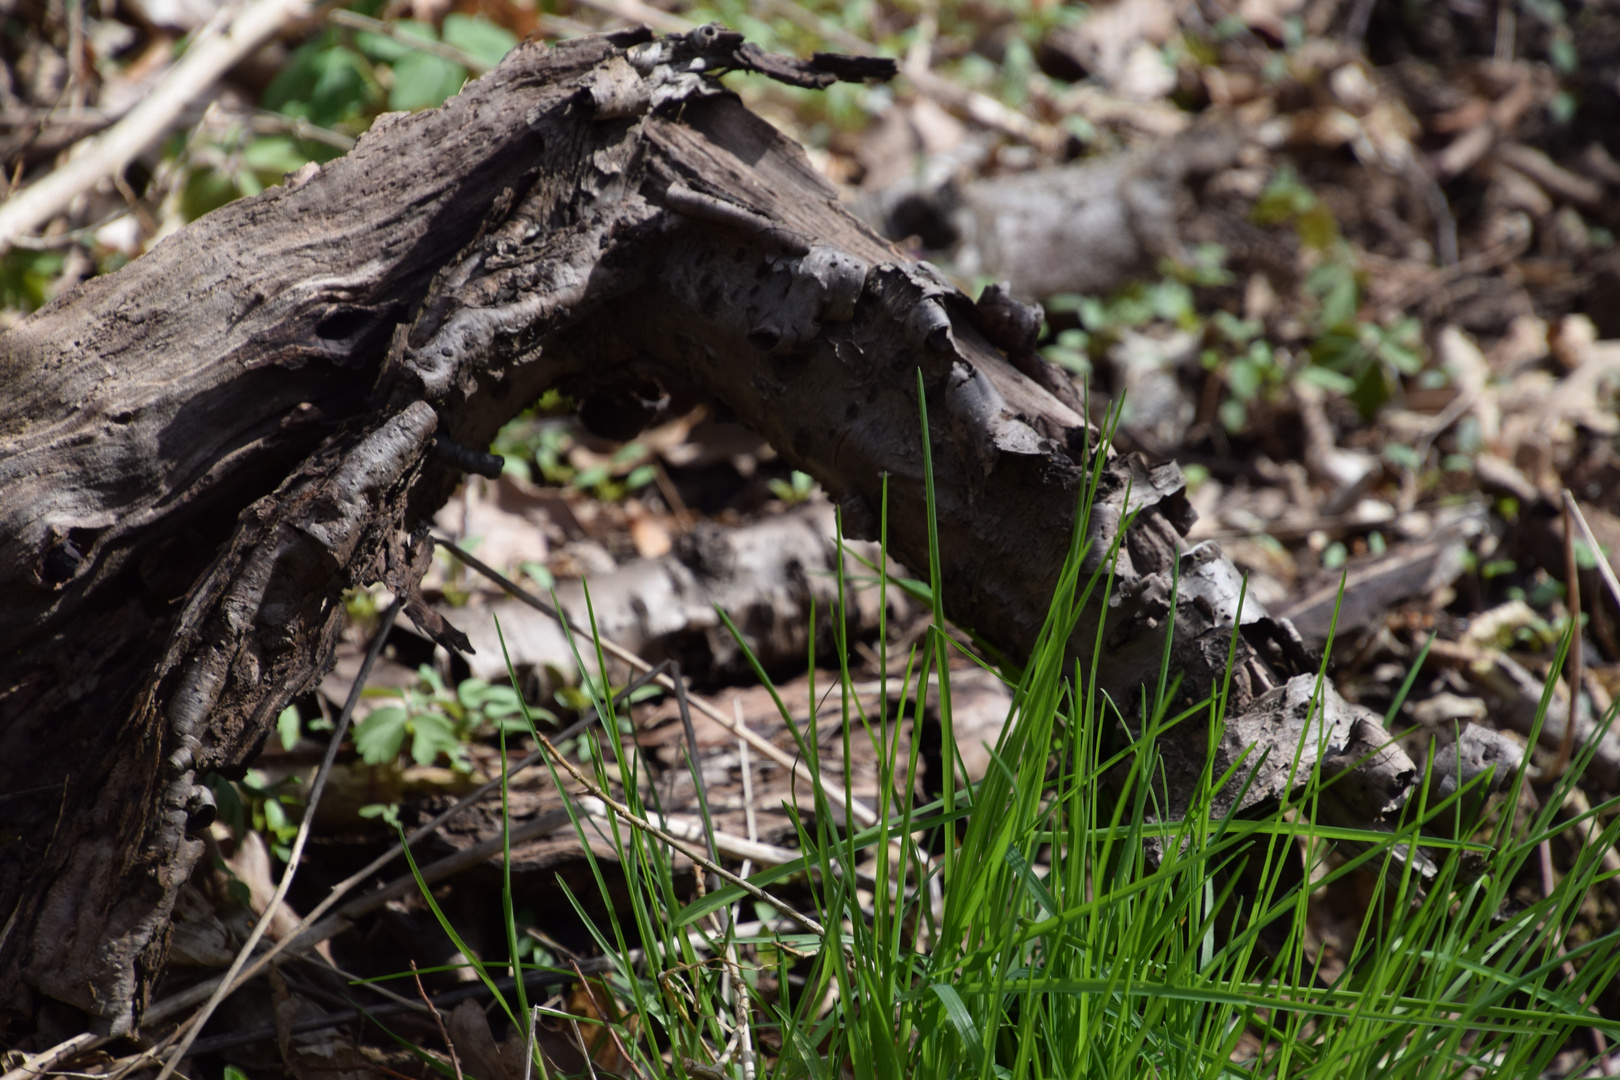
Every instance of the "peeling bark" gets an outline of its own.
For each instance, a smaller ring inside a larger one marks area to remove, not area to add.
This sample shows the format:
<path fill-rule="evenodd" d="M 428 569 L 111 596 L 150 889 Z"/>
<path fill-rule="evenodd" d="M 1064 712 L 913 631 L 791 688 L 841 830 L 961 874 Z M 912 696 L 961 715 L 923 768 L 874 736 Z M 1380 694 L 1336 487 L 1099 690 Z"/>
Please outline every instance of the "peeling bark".
<path fill-rule="evenodd" d="M 1095 442 L 1062 382 L 1026 348 L 1029 318 L 998 300 L 982 310 L 927 264 L 913 263 L 846 213 L 800 151 L 713 81 L 714 71 L 744 68 L 810 84 L 879 74 L 880 61 L 769 58 L 714 27 L 662 40 L 636 30 L 548 47 L 529 43 L 438 111 L 382 118 L 348 156 L 201 219 L 116 274 L 90 281 L 0 337 L 0 583 L 0 791 L 7 792 L 8 843 L 0 847 L 0 1010 L 26 1019 L 44 996 L 84 1009 L 99 1031 L 129 1031 L 164 960 L 170 909 L 202 846 L 190 833 L 211 818 L 200 777 L 247 763 L 284 705 L 328 670 L 342 615 L 341 590 L 381 579 L 412 596 L 427 554 L 418 531 L 505 421 L 552 386 L 633 431 L 643 400 L 715 401 L 755 428 L 841 502 L 849 525 L 872 527 L 888 475 L 891 543 L 900 559 L 924 566 L 927 546 L 916 372 L 926 385 L 948 614 L 1016 657 L 1033 645 L 1055 586 Z M 1220 684 L 1237 622 L 1232 701 L 1237 711 L 1306 668 L 1297 637 L 1250 602 L 1239 612 L 1233 567 L 1211 546 L 1183 550 L 1190 514 L 1176 467 L 1109 460 L 1090 529 L 1096 566 L 1129 513 L 1108 618 L 1100 686 L 1123 703 L 1157 675 L 1167 626 L 1176 624 L 1173 664 L 1193 694 Z M 1094 603 L 1075 635 L 1086 659 L 1105 610 Z M 418 624 L 454 647 L 461 635 L 414 603 Z M 1203 754 L 1204 734 L 1178 728 L 1183 754 Z M 1300 728 L 1282 725 L 1272 737 L 1291 757 Z M 1349 730 L 1336 722 L 1317 751 L 1343 745 Z"/>

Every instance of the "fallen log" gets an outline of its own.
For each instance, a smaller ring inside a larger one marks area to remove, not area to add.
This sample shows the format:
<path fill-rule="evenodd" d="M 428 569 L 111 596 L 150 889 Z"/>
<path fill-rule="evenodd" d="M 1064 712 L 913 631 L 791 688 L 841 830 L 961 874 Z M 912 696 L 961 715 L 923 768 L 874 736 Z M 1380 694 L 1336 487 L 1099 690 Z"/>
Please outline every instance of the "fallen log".
<path fill-rule="evenodd" d="M 1031 352 L 1037 318 L 998 292 L 978 306 L 930 266 L 911 261 L 850 216 L 798 147 L 744 108 L 714 76 L 743 68 L 807 86 L 887 74 L 887 62 L 844 57 L 772 58 L 713 26 L 661 39 L 642 28 L 550 46 L 529 42 L 437 111 L 382 117 L 348 155 L 204 217 L 117 273 L 86 282 L 0 338 L 0 711 L 0 781 L 8 822 L 0 856 L 0 1013 L 25 1032 L 47 998 L 82 1010 L 99 1033 L 131 1030 L 162 967 L 174 897 L 204 848 L 195 834 L 213 817 L 204 774 L 244 767 L 285 705 L 329 669 L 343 617 L 342 590 L 381 580 L 407 597 L 417 626 L 452 648 L 467 644 L 415 591 L 431 551 L 423 526 L 506 421 L 552 386 L 578 398 L 595 422 L 626 433 L 701 399 L 751 425 L 840 502 L 847 531 L 871 536 L 888 477 L 889 539 L 899 559 L 921 567 L 929 554 L 917 372 L 926 388 L 947 615 L 1016 658 L 1037 639 L 1098 445 L 1067 384 Z M 1076 654 L 1087 659 L 1106 615 L 1099 687 L 1123 704 L 1156 677 L 1172 623 L 1172 665 L 1193 695 L 1221 686 L 1237 624 L 1225 758 L 1257 746 L 1289 759 L 1307 727 L 1309 665 L 1296 637 L 1251 601 L 1239 612 L 1237 573 L 1213 545 L 1183 550 L 1190 514 L 1177 468 L 1118 456 L 1107 460 L 1088 535 L 1095 569 L 1127 519 L 1108 607 L 1093 602 L 1075 631 Z M 1184 724 L 1162 746 L 1171 787 L 1203 770 L 1204 732 Z M 1343 751 L 1363 716 L 1327 691 L 1332 711 L 1310 754 Z M 1396 807 L 1411 764 L 1398 756 L 1358 820 Z M 1244 798 L 1281 795 L 1276 778 Z"/>

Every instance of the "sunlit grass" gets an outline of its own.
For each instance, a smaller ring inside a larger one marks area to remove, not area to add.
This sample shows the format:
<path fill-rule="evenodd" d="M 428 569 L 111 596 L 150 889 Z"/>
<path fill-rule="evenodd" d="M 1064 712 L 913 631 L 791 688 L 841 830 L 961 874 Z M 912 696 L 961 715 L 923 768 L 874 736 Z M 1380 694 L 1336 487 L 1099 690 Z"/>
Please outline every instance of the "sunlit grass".
<path fill-rule="evenodd" d="M 1076 532 L 1040 640 L 1014 684 L 1013 707 L 983 780 L 967 783 L 951 726 L 950 657 L 965 650 L 946 633 L 938 557 L 928 567 L 935 622 L 872 712 L 860 705 L 846 660 L 824 708 L 839 713 L 838 761 L 821 760 L 816 688 L 802 729 L 771 686 L 812 782 L 813 804 L 791 808 L 802 857 L 752 874 L 753 895 L 732 884 L 692 896 L 677 888 L 677 855 L 643 825 L 662 810 L 604 690 L 592 688 L 610 755 L 593 755 L 594 786 L 624 804 L 624 814 L 569 809 L 608 917 L 593 923 L 583 897 L 569 897 L 614 968 L 601 982 L 623 1013 L 604 1020 L 642 1077 L 922 1080 L 937 1077 L 1387 1077 L 1538 1076 L 1581 1028 L 1620 1037 L 1620 1027 L 1588 1007 L 1620 967 L 1614 932 L 1569 948 L 1583 899 L 1602 874 L 1601 857 L 1620 834 L 1620 820 L 1583 845 L 1550 895 L 1529 904 L 1513 891 L 1545 839 L 1611 817 L 1613 802 L 1566 822 L 1556 820 L 1591 751 L 1538 803 L 1525 797 L 1523 766 L 1496 802 L 1439 796 L 1427 775 L 1394 830 L 1350 829 L 1317 823 L 1317 797 L 1325 785 L 1310 761 L 1297 761 L 1297 790 L 1286 803 L 1239 817 L 1214 813 L 1217 792 L 1243 786 L 1251 761 L 1218 776 L 1206 768 L 1180 820 L 1167 820 L 1156 742 L 1177 725 L 1206 723 L 1212 747 L 1225 720 L 1225 686 L 1189 708 L 1166 664 L 1129 724 L 1095 684 L 1103 631 L 1079 660 L 1070 637 L 1083 608 L 1107 597 L 1118 540 L 1096 576 L 1084 574 L 1088 514 L 1102 468 L 1099 454 L 1078 508 Z M 1310 892 L 1341 887 L 1359 872 L 1375 882 L 1362 926 L 1330 983 L 1305 939 Z M 820 770 L 846 774 L 857 740 L 868 740 L 880 766 L 875 825 L 858 829 L 853 805 L 831 806 Z M 946 767 L 939 799 L 920 797 L 918 738 L 901 739 L 904 723 L 923 726 L 930 679 L 935 680 Z M 798 907 L 822 932 L 776 931 L 766 894 Z M 620 874 L 608 875 L 591 849 L 592 833 L 611 841 Z M 1437 869 L 1425 880 L 1407 854 L 1419 844 Z M 1356 854 L 1329 862 L 1332 845 L 1350 842 Z M 1456 820 L 1466 805 L 1479 805 L 1477 820 Z M 1289 859 L 1302 860 L 1304 875 L 1283 873 Z"/>

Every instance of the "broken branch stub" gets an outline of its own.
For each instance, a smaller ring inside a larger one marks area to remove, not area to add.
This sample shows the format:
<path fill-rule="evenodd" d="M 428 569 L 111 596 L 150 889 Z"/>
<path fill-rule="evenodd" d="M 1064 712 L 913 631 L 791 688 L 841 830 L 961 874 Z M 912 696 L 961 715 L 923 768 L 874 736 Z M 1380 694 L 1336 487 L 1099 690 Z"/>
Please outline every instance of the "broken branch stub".
<path fill-rule="evenodd" d="M 0 339 L 0 366 L 12 391 L 0 404 L 0 685 L 0 790 L 42 792 L 7 804 L 17 840 L 0 848 L 0 1010 L 25 1022 L 45 996 L 81 1008 L 103 1032 L 132 1028 L 162 967 L 175 892 L 198 858 L 202 777 L 249 761 L 285 704 L 329 669 L 346 589 L 381 579 L 413 599 L 408 609 L 421 628 L 454 648 L 461 636 L 413 595 L 427 555 L 418 527 L 452 492 L 477 449 L 546 388 L 610 401 L 635 388 L 625 427 L 664 408 L 711 400 L 764 434 L 788 462 L 820 479 L 852 520 L 872 524 L 888 476 L 891 544 L 900 559 L 921 567 L 928 557 L 917 371 L 927 394 L 947 613 L 1015 656 L 1032 647 L 1055 589 L 1096 436 L 1028 345 L 1030 314 L 994 301 L 981 309 L 928 264 L 914 263 L 847 214 L 802 152 L 720 86 L 713 73 L 740 68 L 809 81 L 883 74 L 882 63 L 847 58 L 763 59 L 729 32 L 710 27 L 657 40 L 642 28 L 548 47 L 529 42 L 437 111 L 382 117 L 349 155 L 200 219 L 125 268 L 64 295 Z M 1238 612 L 1235 571 L 1215 549 L 1182 550 L 1190 515 L 1176 468 L 1120 457 L 1107 461 L 1089 540 L 1098 559 L 1127 520 L 1109 611 L 1093 603 L 1076 633 L 1083 658 L 1107 614 L 1101 688 L 1123 703 L 1157 675 L 1166 630 L 1175 625 L 1174 663 L 1192 694 L 1220 685 L 1237 623 L 1233 715 L 1301 669 L 1297 639 L 1255 607 Z M 1203 753 L 1203 734 L 1177 731 L 1190 752 Z"/>

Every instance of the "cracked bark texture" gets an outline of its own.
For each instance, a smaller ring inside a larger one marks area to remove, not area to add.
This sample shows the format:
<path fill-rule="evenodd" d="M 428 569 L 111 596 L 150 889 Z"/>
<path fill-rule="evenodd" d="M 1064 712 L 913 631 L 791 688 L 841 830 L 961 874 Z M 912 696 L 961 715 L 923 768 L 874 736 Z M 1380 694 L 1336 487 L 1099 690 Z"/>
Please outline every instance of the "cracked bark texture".
<path fill-rule="evenodd" d="M 661 40 L 640 29 L 548 47 L 528 43 L 437 111 L 381 118 L 348 156 L 202 218 L 127 267 L 63 296 L 0 339 L 0 792 L 7 793 L 0 871 L 0 1010 L 23 1031 L 47 997 L 84 1010 L 96 1030 L 121 1033 L 137 1023 L 163 962 L 173 901 L 203 848 L 193 834 L 212 817 L 203 775 L 244 766 L 282 707 L 328 670 L 342 617 L 341 590 L 382 579 L 411 597 L 429 553 L 418 528 L 454 489 L 469 458 L 444 446 L 486 447 L 501 424 L 551 386 L 579 397 L 592 416 L 627 432 L 702 399 L 737 416 L 834 495 L 852 532 L 871 531 L 888 476 L 891 545 L 904 562 L 927 565 L 918 370 L 931 423 L 947 613 L 1016 658 L 1034 643 L 1055 586 L 1095 444 L 1070 387 L 1032 352 L 1036 315 L 994 290 L 977 306 L 927 264 L 913 263 L 845 212 L 801 151 L 714 81 L 714 72 L 742 67 L 807 86 L 883 73 L 883 63 L 844 57 L 771 58 L 715 26 Z M 1103 689 L 1124 703 L 1158 673 L 1166 628 L 1175 620 L 1172 664 L 1192 693 L 1220 685 L 1237 621 L 1229 753 L 1257 747 L 1291 758 L 1305 724 L 1298 684 L 1276 689 L 1246 728 L 1242 708 L 1308 667 L 1296 636 L 1250 601 L 1238 619 L 1237 573 L 1213 546 L 1183 550 L 1190 515 L 1176 467 L 1111 458 L 1090 523 L 1095 566 L 1127 517 L 1099 676 Z M 1171 782 L 1202 769 L 1206 737 L 1186 724 L 1163 749 Z M 465 640 L 416 598 L 416 622 L 451 645 Z M 1103 608 L 1093 603 L 1074 634 L 1087 660 Z M 1335 721 L 1312 753 L 1347 745 L 1351 721 Z"/>

